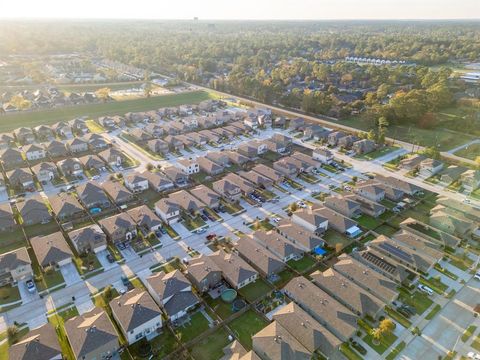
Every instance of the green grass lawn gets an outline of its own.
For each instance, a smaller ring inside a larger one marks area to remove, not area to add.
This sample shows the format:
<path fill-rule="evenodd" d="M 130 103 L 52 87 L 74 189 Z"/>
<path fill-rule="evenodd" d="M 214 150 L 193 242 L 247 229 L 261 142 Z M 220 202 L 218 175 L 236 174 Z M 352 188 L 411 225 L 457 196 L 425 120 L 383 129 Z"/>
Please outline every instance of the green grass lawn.
<path fill-rule="evenodd" d="M 248 226 L 253 230 L 262 230 L 269 231 L 273 229 L 275 227 L 268 221 L 266 221 L 265 219 L 260 221 L 255 221 L 250 225 Z"/>
<path fill-rule="evenodd" d="M 472 144 L 467 147 L 460 150 L 454 153 L 454 155 L 455 155 L 466 158 L 471 160 L 475 160 L 479 155 L 480 157 L 480 143 L 475 143 L 477 144 Z"/>
<path fill-rule="evenodd" d="M 253 283 L 251 283 L 244 287 L 238 290 L 239 294 L 246 299 L 250 303 L 254 302 L 263 296 L 269 293 L 273 288 L 263 279 L 259 278 Z"/>
<path fill-rule="evenodd" d="M 162 359 L 171 353 L 179 347 L 179 345 L 174 335 L 168 327 L 162 327 L 162 333 L 157 336 L 149 341 L 152 348 L 152 353 L 156 359 Z M 129 346 L 129 351 L 135 359 L 141 359 L 139 348 L 137 345 L 141 346 L 141 341 Z"/>
<path fill-rule="evenodd" d="M 210 98 L 209 93 L 202 91 L 174 94 L 129 100 L 103 103 L 91 104 L 63 107 L 52 109 L 38 111 L 22 112 L 4 115 L 3 120 L 0 124 L 0 132 L 6 132 L 11 131 L 19 126 L 34 127 L 41 124 L 49 125 L 59 121 L 69 120 L 77 117 L 86 116 L 93 118 L 109 115 L 123 115 L 128 112 L 135 112 L 153 110 L 162 107 L 167 107 L 176 106 L 184 104 L 197 104 Z"/>
<path fill-rule="evenodd" d="M 0 306 L 20 300 L 21 298 L 19 291 L 18 286 L 13 287 L 10 285 L 6 285 L 1 287 L 0 288 Z"/>
<path fill-rule="evenodd" d="M 441 295 L 449 288 L 446 284 L 442 283 L 440 279 L 437 279 L 433 277 L 431 277 L 427 279 L 423 277 L 420 277 L 419 282 L 429 287 L 436 292 Z"/>
<path fill-rule="evenodd" d="M 338 243 L 339 244 L 341 245 L 342 249 L 347 246 L 353 241 L 349 238 L 343 234 L 340 233 L 332 229 L 328 229 L 325 233 L 323 237 L 324 241 L 325 240 L 329 247 L 336 249 Z"/>
<path fill-rule="evenodd" d="M 340 350 L 343 355 L 349 360 L 362 360 L 363 358 L 359 355 L 352 349 L 348 343 L 342 343 L 340 346 Z"/>
<path fill-rule="evenodd" d="M 225 209 L 228 214 L 233 215 L 244 210 L 244 208 L 239 204 L 235 203 L 223 202 L 223 201 L 221 202 Z"/>
<path fill-rule="evenodd" d="M 426 316 L 425 318 L 426 320 L 430 320 L 441 310 L 441 306 L 438 304 L 436 304 L 432 309 Z"/>
<path fill-rule="evenodd" d="M 387 224 L 384 224 L 380 226 L 373 230 L 379 234 L 386 235 L 384 236 L 390 237 L 395 233 L 399 230 L 398 229 L 392 226 Z"/>
<path fill-rule="evenodd" d="M 252 336 L 262 329 L 268 325 L 268 322 L 254 311 L 253 310 L 249 310 L 236 319 L 230 322 L 228 325 L 245 349 L 248 351 L 252 349 Z"/>
<path fill-rule="evenodd" d="M 175 329 L 178 339 L 184 343 L 186 343 L 201 334 L 209 328 L 209 322 L 202 313 L 198 311 L 191 316 L 191 321 L 189 325 L 181 326 Z"/>
<path fill-rule="evenodd" d="M 369 153 L 358 156 L 358 158 L 368 160 L 372 160 L 381 157 L 399 149 L 399 147 L 395 146 L 386 146 L 384 147 Z"/>
<path fill-rule="evenodd" d="M 228 334 L 224 327 L 220 328 L 210 335 L 190 348 L 192 356 L 195 360 L 204 360 L 219 359 L 224 355 L 223 348 L 229 344 Z"/>
<path fill-rule="evenodd" d="M 381 355 L 382 354 L 396 341 L 397 337 L 395 334 L 391 333 L 387 334 L 382 337 L 379 344 L 374 344 L 372 335 L 370 334 L 366 335 L 363 339 L 367 344 L 379 354 Z"/>
<path fill-rule="evenodd" d="M 377 218 L 364 214 L 362 214 L 362 216 L 356 219 L 355 219 L 358 223 L 361 226 L 370 230 L 372 230 L 382 224 L 382 221 Z"/>
<path fill-rule="evenodd" d="M 418 291 L 414 291 L 413 295 L 408 295 L 408 294 L 404 292 L 400 292 L 400 294 L 399 299 L 403 302 L 407 304 L 416 308 L 418 314 L 420 315 L 424 313 L 433 303 L 433 301 L 425 294 Z"/>
<path fill-rule="evenodd" d="M 79 314 L 75 307 L 74 310 L 67 310 L 58 314 L 56 314 L 48 318 L 48 320 L 56 330 L 58 338 L 62 352 L 66 357 L 68 359 L 75 359 L 74 355 L 67 338 L 64 326 L 64 322 L 73 317 Z"/>
<path fill-rule="evenodd" d="M 471 346 L 478 351 L 480 351 L 480 335 L 477 335 L 473 342 L 472 342 Z"/>
<path fill-rule="evenodd" d="M 478 326 L 470 325 L 464 332 L 461 337 L 462 342 L 467 342 L 471 337 L 476 330 Z"/>
<path fill-rule="evenodd" d="M 193 218 L 187 215 L 186 214 L 183 218 L 182 224 L 190 231 L 196 230 L 197 229 L 206 225 L 205 221 L 202 220 L 200 216 L 195 216 L 197 217 Z"/>
<path fill-rule="evenodd" d="M 217 315 L 224 320 L 228 318 L 229 316 L 233 314 L 232 305 L 233 304 L 228 304 L 224 302 L 221 298 L 218 298 L 214 300 L 212 299 L 207 295 L 206 299 L 206 303 L 210 306 Z"/>
<path fill-rule="evenodd" d="M 385 359 L 388 360 L 394 360 L 402 350 L 406 347 L 406 343 L 403 341 L 399 343 L 398 344 L 388 355 L 387 355 Z"/>
<path fill-rule="evenodd" d="M 296 276 L 295 272 L 287 268 L 277 274 L 279 276 L 279 280 L 275 282 L 275 285 L 277 289 L 280 289 L 284 287 L 292 278 Z"/>
<path fill-rule="evenodd" d="M 4 254 L 3 253 L 11 251 L 27 245 L 25 237 L 23 231 L 19 228 L 12 232 L 4 232 L 0 233 L 0 253 Z"/>
<path fill-rule="evenodd" d="M 29 239 L 36 236 L 45 235 L 51 234 L 60 230 L 56 222 L 53 220 L 46 224 L 37 224 L 23 227 L 27 236 Z"/>
<path fill-rule="evenodd" d="M 408 328 L 411 326 L 411 322 L 406 318 L 402 315 L 392 308 L 388 306 L 385 307 L 385 312 L 393 319 L 399 323 L 406 328 Z"/>
<path fill-rule="evenodd" d="M 314 265 L 315 265 L 315 261 L 312 257 L 307 254 L 305 254 L 302 259 L 295 261 L 297 260 L 292 259 L 287 262 L 288 266 L 292 268 L 294 270 L 300 273 L 303 273 L 309 269 Z"/>
<path fill-rule="evenodd" d="M 431 228 L 428 228 L 421 224 L 417 223 L 412 223 L 412 224 L 407 225 L 413 229 L 423 233 L 424 234 L 433 238 L 438 239 L 436 240 L 441 240 L 440 234 L 436 231 Z"/>

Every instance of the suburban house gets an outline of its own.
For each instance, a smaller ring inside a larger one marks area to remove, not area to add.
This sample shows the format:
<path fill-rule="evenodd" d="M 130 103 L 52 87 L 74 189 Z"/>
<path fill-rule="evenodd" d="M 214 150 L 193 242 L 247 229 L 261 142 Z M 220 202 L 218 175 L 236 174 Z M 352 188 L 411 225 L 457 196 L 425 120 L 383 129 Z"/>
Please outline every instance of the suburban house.
<path fill-rule="evenodd" d="M 383 309 L 386 304 L 335 270 L 331 268 L 322 272 L 318 270 L 312 273 L 311 276 L 313 282 L 327 293 L 345 306 L 351 311 L 361 317 L 369 316 L 375 319 Z"/>
<path fill-rule="evenodd" d="M 153 139 L 153 136 L 142 129 L 138 128 L 128 129 L 127 133 L 135 142 L 140 143 L 145 143 L 148 141 Z"/>
<path fill-rule="evenodd" d="M 124 177 L 124 183 L 125 187 L 129 189 L 131 192 L 136 193 L 142 192 L 148 190 L 149 186 L 149 180 L 141 174 L 140 174 L 136 171 L 132 173 L 125 176 Z"/>
<path fill-rule="evenodd" d="M 50 157 L 55 158 L 65 157 L 68 155 L 68 151 L 64 143 L 60 141 L 56 140 L 53 140 L 45 145 L 45 149 L 50 156 Z"/>
<path fill-rule="evenodd" d="M 480 187 L 480 170 L 466 170 L 460 177 L 460 181 L 463 187 L 466 192 L 470 193 L 474 191 Z"/>
<path fill-rule="evenodd" d="M 164 131 L 162 127 L 160 125 L 152 123 L 153 124 L 148 124 L 144 129 L 147 133 L 151 134 L 153 137 L 158 138 L 164 135 Z"/>
<path fill-rule="evenodd" d="M 24 190 L 25 191 L 35 191 L 36 189 L 33 176 L 29 168 L 16 168 L 6 173 L 6 174 L 11 186 L 15 188 Z"/>
<path fill-rule="evenodd" d="M 380 216 L 386 211 L 386 207 L 376 202 L 369 200 L 366 198 L 362 196 L 356 195 L 348 195 L 344 197 L 355 202 L 356 202 L 360 205 L 360 209 L 361 213 L 371 216 L 376 218 Z"/>
<path fill-rule="evenodd" d="M 157 231 L 162 226 L 162 222 L 154 212 L 146 205 L 144 205 L 128 210 L 127 214 L 134 220 L 138 227 L 146 233 L 153 231 Z"/>
<path fill-rule="evenodd" d="M 212 183 L 212 187 L 215 192 L 219 194 L 227 201 L 232 203 L 239 201 L 242 195 L 242 192 L 239 186 L 232 182 L 226 179 L 222 179 Z"/>
<path fill-rule="evenodd" d="M 198 131 L 198 134 L 206 138 L 207 138 L 209 143 L 216 143 L 220 142 L 220 136 L 219 136 L 210 130 L 205 129 L 205 130 Z"/>
<path fill-rule="evenodd" d="M 251 170 L 252 171 L 241 171 L 238 173 L 239 175 L 253 184 L 256 184 L 259 188 L 266 189 L 270 189 L 273 185 L 273 181 L 269 178 L 262 175 L 256 172 Z"/>
<path fill-rule="evenodd" d="M 17 202 L 16 206 L 23 220 L 23 224 L 26 225 L 45 224 L 51 221 L 52 217 L 48 209 L 41 196 L 37 195 L 32 197 L 31 197 L 22 202 Z"/>
<path fill-rule="evenodd" d="M 236 151 L 228 151 L 224 152 L 228 157 L 230 162 L 233 164 L 237 165 L 242 166 L 251 160 L 250 159 L 250 158 L 241 154 Z"/>
<path fill-rule="evenodd" d="M 94 208 L 98 208 L 103 209 L 112 206 L 101 186 L 98 184 L 90 181 L 86 183 L 79 185 L 76 189 L 80 200 L 85 207 L 90 210 Z"/>
<path fill-rule="evenodd" d="M 209 256 L 202 254 L 189 260 L 187 264 L 187 270 L 186 274 L 189 279 L 197 290 L 203 293 L 208 291 L 214 288 L 221 282 L 222 278 L 222 272 L 218 266 L 212 260 Z"/>
<path fill-rule="evenodd" d="M 251 236 L 243 236 L 234 245 L 236 250 L 245 261 L 260 272 L 264 278 L 269 278 L 281 272 L 285 267 L 285 263 L 271 251 L 257 243 Z"/>
<path fill-rule="evenodd" d="M 24 127 L 21 127 L 14 130 L 15 137 L 16 137 L 18 141 L 22 144 L 30 144 L 35 142 L 35 136 L 32 129 Z"/>
<path fill-rule="evenodd" d="M 273 184 L 277 184 L 281 183 L 285 179 L 283 174 L 278 171 L 277 171 L 270 167 L 263 164 L 257 164 L 250 170 L 254 172 L 255 172 L 263 177 L 270 179 Z"/>
<path fill-rule="evenodd" d="M 290 219 L 281 219 L 277 224 L 277 232 L 294 244 L 299 247 L 304 251 L 308 252 L 312 251 L 317 248 L 325 246 L 325 241 L 321 238 L 315 235 L 302 226 L 295 223 Z"/>
<path fill-rule="evenodd" d="M 0 153 L 0 159 L 1 157 L 3 167 L 5 170 L 14 168 L 19 167 L 25 164 L 22 154 L 19 150 L 11 148 L 3 149 Z"/>
<path fill-rule="evenodd" d="M 68 124 L 64 122 L 58 122 L 52 126 L 53 129 L 56 134 L 63 138 L 69 139 L 73 137 L 72 130 L 69 124 Z"/>
<path fill-rule="evenodd" d="M 331 332 L 342 341 L 346 341 L 356 332 L 357 326 L 357 317 L 347 308 L 324 291 L 302 276 L 299 276 L 292 279 L 284 288 L 284 292 L 307 312 L 311 316 Z"/>
<path fill-rule="evenodd" d="M 247 196 L 254 192 L 255 190 L 255 184 L 254 184 L 238 175 L 234 173 L 230 173 L 224 177 L 224 180 L 228 180 L 227 181 L 236 185 L 239 187 L 243 195 Z M 215 187 L 214 190 L 216 190 Z"/>
<path fill-rule="evenodd" d="M 362 231 L 358 226 L 356 222 L 329 208 L 325 207 L 316 206 L 311 210 L 319 216 L 327 219 L 328 223 L 328 228 L 332 228 L 336 231 L 346 235 L 349 237 L 354 238 L 360 235 Z"/>
<path fill-rule="evenodd" d="M 165 222 L 170 225 L 176 223 L 181 219 L 180 208 L 178 204 L 168 198 L 163 198 L 155 203 L 155 213 Z"/>
<path fill-rule="evenodd" d="M 40 125 L 34 128 L 34 129 L 38 139 L 41 141 L 49 141 L 53 139 L 53 134 L 52 130 L 49 126 L 45 125 Z"/>
<path fill-rule="evenodd" d="M 377 184 L 375 180 L 369 180 L 361 182 L 359 181 L 354 188 L 354 192 L 364 197 L 369 200 L 376 202 L 381 202 L 385 197 L 385 191 Z"/>
<path fill-rule="evenodd" d="M 58 165 L 62 173 L 66 176 L 79 176 L 83 174 L 83 165 L 78 158 L 74 158 L 70 157 L 59 162 Z"/>
<path fill-rule="evenodd" d="M 444 183 L 444 184 L 448 185 L 460 179 L 462 174 L 466 171 L 468 170 L 468 169 L 462 166 L 450 165 L 439 174 L 440 178 L 440 182 Z"/>
<path fill-rule="evenodd" d="M 89 150 L 89 145 L 87 141 L 81 138 L 76 138 L 71 139 L 67 142 L 70 152 L 75 153 L 85 152 Z"/>
<path fill-rule="evenodd" d="M 210 160 L 223 167 L 227 167 L 230 166 L 230 160 L 228 156 L 228 155 L 223 152 L 211 151 L 210 151 L 206 153 L 206 158 Z"/>
<path fill-rule="evenodd" d="M 329 208 L 347 217 L 352 218 L 357 218 L 362 215 L 361 206 L 355 199 L 350 196 L 337 196 L 329 196 L 324 199 L 324 205 Z"/>
<path fill-rule="evenodd" d="M 433 176 L 437 174 L 442 170 L 444 165 L 441 161 L 429 158 L 427 158 L 419 163 L 418 166 L 419 171 L 418 175 L 421 177 L 426 178 Z"/>
<path fill-rule="evenodd" d="M 249 142 L 245 143 L 242 143 L 238 146 L 237 151 L 240 154 L 251 160 L 258 158 L 259 153 L 258 151 L 258 147 L 254 146 L 253 142 Z M 267 148 L 266 144 L 265 143 L 265 152 Z"/>
<path fill-rule="evenodd" d="M 302 171 L 307 172 L 311 172 L 311 171 L 320 167 L 320 163 L 312 158 L 312 157 L 300 152 L 294 152 L 290 157 L 299 162 L 300 162 Z"/>
<path fill-rule="evenodd" d="M 290 260 L 298 260 L 302 258 L 304 254 L 303 249 L 289 241 L 289 240 L 280 234 L 272 230 L 268 231 L 260 230 L 255 230 L 252 235 L 254 240 L 284 262 L 288 262 Z"/>
<path fill-rule="evenodd" d="M 337 145 L 345 149 L 349 149 L 353 147 L 353 144 L 359 139 L 354 135 L 347 135 L 345 136 L 340 138 L 338 141 Z"/>
<path fill-rule="evenodd" d="M 86 155 L 77 159 L 81 162 L 85 169 L 90 171 L 93 170 L 100 172 L 106 171 L 106 166 L 105 162 L 96 155 Z"/>
<path fill-rule="evenodd" d="M 402 229 L 396 233 L 392 235 L 391 240 L 398 242 L 401 246 L 405 246 L 413 250 L 419 251 L 420 253 L 424 253 L 429 256 L 437 260 L 437 262 L 441 260 L 444 255 L 441 245 L 437 243 L 434 243 L 423 237 L 416 234 L 410 232 L 404 229 Z"/>
<path fill-rule="evenodd" d="M 93 133 L 94 134 L 89 134 L 83 137 L 88 143 L 90 149 L 94 151 L 100 151 L 109 147 L 109 145 L 110 145 L 102 135 Z"/>
<path fill-rule="evenodd" d="M 295 177 L 301 172 L 303 171 L 302 164 L 301 162 L 294 158 L 289 156 L 276 161 L 273 164 L 273 168 L 284 175 L 285 176 L 290 178 Z"/>
<path fill-rule="evenodd" d="M 299 130 L 305 126 L 305 119 L 301 118 L 294 118 L 292 119 L 291 119 L 289 124 L 289 128 L 295 130 Z"/>
<path fill-rule="evenodd" d="M 187 185 L 189 177 L 189 175 L 185 174 L 182 170 L 175 166 L 168 166 L 164 168 L 163 167 L 163 172 L 169 180 L 170 179 L 176 186 L 181 187 Z"/>
<path fill-rule="evenodd" d="M 117 355 L 120 347 L 117 333 L 106 312 L 102 309 L 95 307 L 93 310 L 65 321 L 65 332 L 76 359 L 89 360 L 107 359 Z"/>
<path fill-rule="evenodd" d="M 135 288 L 111 300 L 109 304 L 111 309 L 113 318 L 115 319 L 128 343 L 130 345 L 138 341 L 143 338 L 150 340 L 159 334 L 162 324 L 162 315 L 158 306 L 146 290 Z"/>
<path fill-rule="evenodd" d="M 123 185 L 119 182 L 110 180 L 103 183 L 103 188 L 110 198 L 116 204 L 120 206 L 134 200 L 134 195 Z"/>
<path fill-rule="evenodd" d="M 191 284 L 183 274 L 179 270 L 175 270 L 166 274 L 165 272 L 161 271 L 146 278 L 145 283 L 146 287 L 159 306 L 165 311 L 170 321 L 174 321 L 184 316 L 199 303 L 199 299 L 193 294 Z"/>
<path fill-rule="evenodd" d="M 1 133 L 0 136 L 0 150 L 3 150 L 13 146 L 15 146 L 15 138 L 13 134 L 11 133 Z"/>
<path fill-rule="evenodd" d="M 212 190 L 208 187 L 202 184 L 194 188 L 190 189 L 190 193 L 195 197 L 198 199 L 208 207 L 212 209 L 218 208 L 220 205 L 221 196 L 219 194 Z"/>
<path fill-rule="evenodd" d="M 189 159 L 181 159 L 177 161 L 177 165 L 184 173 L 188 175 L 195 174 L 200 172 L 200 167 L 198 162 L 198 158 L 197 160 Z"/>
<path fill-rule="evenodd" d="M 120 150 L 112 147 L 102 151 L 98 154 L 100 158 L 101 158 L 107 163 L 111 166 L 120 166 L 126 161 L 126 157 L 124 153 Z"/>
<path fill-rule="evenodd" d="M 461 239 L 455 236 L 445 232 L 435 227 L 412 218 L 408 218 L 400 223 L 400 228 L 404 229 L 417 235 L 425 238 L 432 242 L 437 243 L 443 246 L 448 246 L 452 248 L 456 248 L 460 243 Z"/>
<path fill-rule="evenodd" d="M 121 213 L 106 218 L 99 221 L 101 227 L 107 235 L 110 241 L 115 242 L 121 242 L 130 241 L 137 237 L 137 231 L 136 224 L 132 218 L 126 213 Z"/>
<path fill-rule="evenodd" d="M 202 146 L 206 145 L 209 139 L 205 136 L 201 134 L 194 132 L 192 132 L 185 135 L 193 141 L 193 143 L 199 146 Z"/>
<path fill-rule="evenodd" d="M 169 152 L 169 144 L 166 142 L 160 139 L 154 139 L 147 142 L 147 146 L 152 152 L 157 153 L 165 154 Z"/>
<path fill-rule="evenodd" d="M 181 190 L 170 194 L 169 197 L 170 201 L 177 204 L 184 212 L 193 216 L 205 207 L 205 204 L 193 196 L 188 192 L 184 190 Z"/>
<path fill-rule="evenodd" d="M 469 235 L 478 228 L 479 224 L 478 223 L 474 223 L 469 219 L 461 215 L 453 215 L 442 210 L 441 205 L 440 204 L 440 209 L 436 208 L 433 208 L 430 215 L 429 224 L 444 232 L 460 238 L 468 238 Z"/>
<path fill-rule="evenodd" d="M 291 217 L 291 221 L 296 224 L 304 228 L 312 233 L 316 235 L 320 235 L 324 233 L 328 228 L 328 219 L 323 216 L 317 211 L 311 208 L 304 209 L 300 209 L 294 212 Z"/>
<path fill-rule="evenodd" d="M 426 156 L 419 154 L 413 154 L 412 156 L 408 156 L 401 160 L 400 159 L 399 167 L 410 171 L 415 169 L 419 167 L 419 165 L 422 161 L 426 159 Z"/>
<path fill-rule="evenodd" d="M 77 118 L 70 121 L 69 122 L 69 123 L 74 131 L 80 134 L 86 134 L 90 131 L 89 130 L 84 119 Z"/>
<path fill-rule="evenodd" d="M 30 239 L 30 242 L 36 257 L 40 266 L 44 269 L 49 266 L 58 267 L 71 263 L 72 261 L 73 254 L 61 231 L 47 235 L 37 236 Z"/>
<path fill-rule="evenodd" d="M 44 159 L 46 156 L 46 151 L 40 146 L 35 144 L 31 144 L 24 147 L 23 150 L 25 154 L 28 161 L 34 161 Z"/>
<path fill-rule="evenodd" d="M 15 283 L 22 279 L 29 278 L 33 276 L 33 271 L 31 265 L 31 261 L 28 254 L 26 247 L 21 247 L 21 248 L 4 253 L 0 255 L 0 286 L 3 286 Z"/>
<path fill-rule="evenodd" d="M 315 160 L 319 161 L 324 164 L 328 164 L 332 163 L 333 159 L 333 153 L 329 150 L 326 148 L 317 148 L 313 150 L 312 154 L 312 158 Z"/>
<path fill-rule="evenodd" d="M 329 135 L 331 131 L 326 129 L 319 125 L 314 124 L 309 126 L 305 127 L 303 131 L 303 134 L 306 139 L 312 139 L 316 141 L 324 141 L 328 139 L 328 135 Z"/>
<path fill-rule="evenodd" d="M 352 148 L 355 152 L 357 155 L 366 154 L 372 152 L 375 150 L 377 145 L 374 141 L 366 139 L 362 139 L 357 141 L 353 143 Z"/>
<path fill-rule="evenodd" d="M 11 345 L 8 351 L 8 357 L 12 360 L 26 360 L 30 359 L 47 360 L 63 360 L 62 350 L 59 343 L 57 333 L 52 324 L 48 323 L 30 331 L 21 339 L 16 343 Z"/>
<path fill-rule="evenodd" d="M 155 191 L 159 192 L 168 190 L 174 188 L 174 183 L 166 177 L 166 176 L 159 172 L 151 172 L 147 170 L 142 173 L 141 174 L 142 177 L 147 179 L 148 181 L 149 187 L 153 188 Z"/>
<path fill-rule="evenodd" d="M 221 174 L 224 170 L 224 168 L 220 165 L 216 163 L 205 157 L 199 156 L 196 160 L 200 170 L 204 172 L 209 175 L 214 176 Z"/>
<path fill-rule="evenodd" d="M 233 253 L 227 253 L 223 250 L 219 250 L 209 255 L 212 260 L 222 272 L 224 279 L 227 280 L 232 287 L 237 290 L 247 285 L 256 281 L 258 277 L 258 272 L 255 270 L 247 263 L 237 255 Z"/>
<path fill-rule="evenodd" d="M 168 144 L 169 148 L 171 151 L 175 151 L 177 152 L 184 149 L 184 144 L 182 140 L 180 139 L 175 135 L 167 135 L 163 140 Z"/>
<path fill-rule="evenodd" d="M 328 135 L 328 144 L 331 146 L 337 146 L 340 139 L 346 136 L 346 135 L 344 132 L 340 131 L 334 131 Z"/>
<path fill-rule="evenodd" d="M 0 232 L 2 232 L 13 231 L 17 226 L 13 215 L 13 211 L 9 203 L 1 203 L 0 206 Z"/>
<path fill-rule="evenodd" d="M 44 183 L 46 183 L 54 180 L 59 175 L 57 167 L 54 163 L 50 162 L 42 162 L 32 167 L 32 170 L 35 174 L 39 182 Z"/>
<path fill-rule="evenodd" d="M 69 193 L 59 193 L 53 196 L 48 199 L 50 203 L 54 213 L 56 214 L 58 220 L 61 221 L 69 220 L 75 218 L 80 218 L 85 215 L 85 211 L 79 202 L 76 197 Z"/>
<path fill-rule="evenodd" d="M 99 253 L 107 248 L 107 239 L 106 235 L 102 230 L 99 225 L 94 224 L 69 232 L 68 235 L 72 243 L 76 249 L 79 254 L 88 252 Z"/>
<path fill-rule="evenodd" d="M 374 178 L 379 182 L 385 184 L 385 185 L 402 191 L 406 194 L 411 195 L 415 195 L 421 192 L 422 192 L 422 188 L 409 182 L 390 176 L 386 176 L 378 175 Z"/>

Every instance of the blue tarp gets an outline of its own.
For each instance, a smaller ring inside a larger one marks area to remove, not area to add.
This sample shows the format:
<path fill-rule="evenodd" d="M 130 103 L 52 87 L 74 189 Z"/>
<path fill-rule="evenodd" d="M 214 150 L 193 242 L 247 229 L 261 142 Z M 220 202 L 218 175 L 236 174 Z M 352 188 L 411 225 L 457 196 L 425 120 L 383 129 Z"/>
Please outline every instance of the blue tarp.
<path fill-rule="evenodd" d="M 326 250 L 320 247 L 318 247 L 314 249 L 314 253 L 317 255 L 324 255 L 328 252 Z"/>

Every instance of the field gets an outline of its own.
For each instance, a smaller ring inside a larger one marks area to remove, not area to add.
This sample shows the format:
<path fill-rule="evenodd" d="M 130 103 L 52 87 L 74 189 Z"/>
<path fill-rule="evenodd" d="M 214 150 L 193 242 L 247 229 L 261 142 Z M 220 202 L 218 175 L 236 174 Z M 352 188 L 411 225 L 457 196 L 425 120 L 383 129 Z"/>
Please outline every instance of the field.
<path fill-rule="evenodd" d="M 468 146 L 462 149 L 455 152 L 454 155 L 455 155 L 466 158 L 471 160 L 475 160 L 476 158 L 480 156 L 480 143 L 476 143 L 474 144 L 468 145 Z"/>
<path fill-rule="evenodd" d="M 128 112 L 133 112 L 153 110 L 157 108 L 199 103 L 210 98 L 209 93 L 202 91 L 184 93 L 131 100 L 119 101 L 105 103 L 91 104 L 64 107 L 53 109 L 39 111 L 25 112 L 3 115 L 0 119 L 0 132 L 8 132 L 20 126 L 33 127 L 42 124 L 46 125 L 55 123 L 59 121 L 70 120 L 76 117 L 88 116 L 94 118 L 109 115 L 122 115 Z"/>

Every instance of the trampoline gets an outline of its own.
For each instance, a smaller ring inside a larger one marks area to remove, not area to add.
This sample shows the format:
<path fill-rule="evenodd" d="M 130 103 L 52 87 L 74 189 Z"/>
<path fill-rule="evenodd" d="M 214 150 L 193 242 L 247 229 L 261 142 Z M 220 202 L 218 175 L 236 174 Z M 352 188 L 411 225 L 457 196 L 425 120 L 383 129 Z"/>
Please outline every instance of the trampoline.
<path fill-rule="evenodd" d="M 244 308 L 246 305 L 245 301 L 241 299 L 238 299 L 234 301 L 232 305 L 232 309 L 235 313 L 236 312 Z"/>

